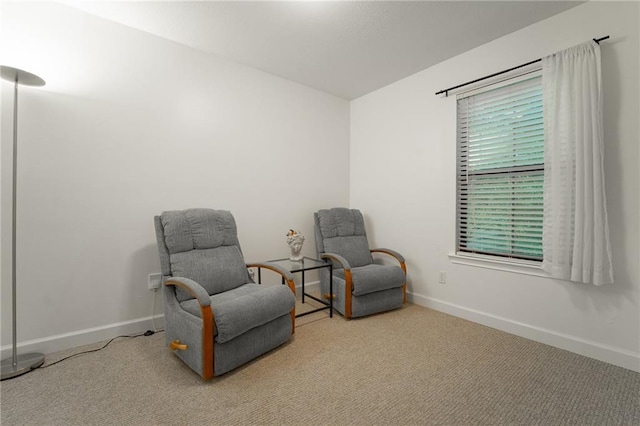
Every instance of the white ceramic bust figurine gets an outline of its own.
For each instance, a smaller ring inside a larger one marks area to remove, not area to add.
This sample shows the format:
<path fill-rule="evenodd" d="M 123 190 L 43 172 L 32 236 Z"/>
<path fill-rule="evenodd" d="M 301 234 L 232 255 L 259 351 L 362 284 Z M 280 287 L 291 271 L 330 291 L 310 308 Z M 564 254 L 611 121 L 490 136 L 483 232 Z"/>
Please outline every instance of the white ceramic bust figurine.
<path fill-rule="evenodd" d="M 290 247 L 291 253 L 289 260 L 294 261 L 299 261 L 303 259 L 303 256 L 301 255 L 301 251 L 305 237 L 297 231 L 291 229 L 287 235 L 287 243 Z"/>

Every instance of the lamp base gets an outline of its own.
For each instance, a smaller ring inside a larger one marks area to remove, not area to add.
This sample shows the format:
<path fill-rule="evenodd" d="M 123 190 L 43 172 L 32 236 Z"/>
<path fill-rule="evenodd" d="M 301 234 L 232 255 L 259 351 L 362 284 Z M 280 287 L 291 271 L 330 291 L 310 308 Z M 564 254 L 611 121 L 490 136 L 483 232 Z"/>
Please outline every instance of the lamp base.
<path fill-rule="evenodd" d="M 1 380 L 9 379 L 27 373 L 36 368 L 40 367 L 44 362 L 44 355 L 40 353 L 29 353 L 17 355 L 16 364 L 14 365 L 12 357 L 1 361 Z"/>

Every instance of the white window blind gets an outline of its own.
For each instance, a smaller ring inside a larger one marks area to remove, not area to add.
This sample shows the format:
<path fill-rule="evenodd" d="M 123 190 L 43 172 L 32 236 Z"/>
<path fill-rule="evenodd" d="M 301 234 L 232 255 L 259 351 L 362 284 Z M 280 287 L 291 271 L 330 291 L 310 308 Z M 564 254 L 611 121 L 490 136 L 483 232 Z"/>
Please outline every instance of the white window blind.
<path fill-rule="evenodd" d="M 458 149 L 457 178 L 457 251 L 542 261 L 543 186 L 544 170 L 544 140 L 541 77 L 537 76 L 529 78 L 458 99 L 457 110 L 458 125 L 457 129 Z"/>

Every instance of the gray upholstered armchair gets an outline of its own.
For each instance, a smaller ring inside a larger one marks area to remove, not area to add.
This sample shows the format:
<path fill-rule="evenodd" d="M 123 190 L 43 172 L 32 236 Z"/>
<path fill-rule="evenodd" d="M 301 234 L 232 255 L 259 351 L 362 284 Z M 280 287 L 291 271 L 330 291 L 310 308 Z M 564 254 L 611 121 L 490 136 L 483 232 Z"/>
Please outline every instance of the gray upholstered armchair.
<path fill-rule="evenodd" d="M 385 248 L 370 249 L 366 235 L 363 217 L 359 210 L 339 208 L 318 211 L 314 214 L 316 245 L 318 256 L 333 262 L 333 275 L 334 307 L 347 318 L 359 317 L 398 308 L 406 301 L 406 267 L 404 258 L 397 252 Z M 371 253 L 383 253 L 396 259 L 400 266 L 375 263 Z M 329 272 L 323 269 L 320 273 L 321 294 L 329 298 Z"/>
<path fill-rule="evenodd" d="M 235 220 L 229 211 L 205 209 L 191 209 L 180 211 L 167 211 L 154 218 L 163 279 L 163 289 L 166 341 L 170 348 L 192 369 L 206 379 L 225 373 L 273 349 L 289 340 L 295 329 L 295 286 L 293 277 L 289 272 L 269 264 L 246 264 L 238 241 Z M 275 271 L 281 274 L 288 286 L 279 285 L 267 287 L 254 283 L 246 268 L 258 266 Z"/>

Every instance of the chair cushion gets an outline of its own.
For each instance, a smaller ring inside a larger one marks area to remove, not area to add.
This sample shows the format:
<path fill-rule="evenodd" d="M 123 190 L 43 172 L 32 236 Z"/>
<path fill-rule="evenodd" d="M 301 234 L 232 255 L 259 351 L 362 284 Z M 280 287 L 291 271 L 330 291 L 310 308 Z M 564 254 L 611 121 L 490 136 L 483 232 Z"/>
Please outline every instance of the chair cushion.
<path fill-rule="evenodd" d="M 349 262 L 349 266 L 354 267 L 358 267 L 371 264 L 373 260 L 369 249 L 368 242 L 365 236 L 354 236 L 350 237 L 339 237 L 329 238 L 324 240 L 325 253 L 334 253 L 343 257 Z M 335 268 L 340 268 L 340 265 L 333 264 Z"/>
<path fill-rule="evenodd" d="M 317 211 L 318 224 L 322 238 L 323 248 L 326 253 L 335 253 L 345 258 L 349 263 L 351 267 L 358 267 L 371 264 L 373 260 L 370 252 L 365 230 L 364 221 L 363 217 L 360 211 L 354 209 L 338 208 Z"/>
<path fill-rule="evenodd" d="M 248 283 L 246 284 L 226 292 L 216 294 L 210 297 L 211 303 L 218 305 L 243 296 L 254 293 L 258 284 Z M 191 299 L 180 302 L 181 308 L 195 316 L 202 318 L 201 309 L 197 299 Z M 217 328 L 214 320 L 214 336 L 218 336 Z"/>
<path fill-rule="evenodd" d="M 235 221 L 231 213 L 224 210 L 203 209 L 189 209 L 177 211 L 169 211 L 161 213 L 161 220 L 164 231 L 165 243 L 170 254 L 189 251 L 196 249 L 206 249 L 234 245 L 239 246 Z"/>
<path fill-rule="evenodd" d="M 211 295 L 230 290 L 249 282 L 248 273 L 243 257 L 238 246 L 222 246 L 217 248 L 177 253 L 170 256 L 172 276 L 188 278 L 200 284 Z M 179 287 L 175 293 L 179 302 L 193 297 Z"/>
<path fill-rule="evenodd" d="M 406 278 L 404 272 L 400 267 L 393 265 L 387 265 L 372 264 L 351 269 L 353 286 L 353 295 L 357 296 L 398 287 L 403 285 Z M 334 270 L 334 274 L 344 280 L 344 270 Z"/>
<path fill-rule="evenodd" d="M 258 284 L 250 283 L 228 291 L 211 296 L 211 305 L 214 316 L 214 335 L 217 343 L 224 343 L 254 328 L 262 325 L 290 312 L 295 307 L 295 297 L 288 287 L 281 285 L 266 287 Z M 201 317 L 201 311 L 197 300 L 191 299 L 180 303 L 181 307 L 192 314 Z"/>
<path fill-rule="evenodd" d="M 323 209 L 318 211 L 319 227 L 324 238 L 330 238 L 340 236 L 344 236 L 365 235 L 365 229 L 363 217 L 360 211 L 354 209 L 340 208 L 334 208 L 330 209 Z"/>
<path fill-rule="evenodd" d="M 242 253 L 238 241 L 235 220 L 229 211 L 208 209 L 187 209 L 187 210 L 163 212 L 160 218 L 164 234 L 164 242 L 169 256 L 169 276 L 188 278 L 198 283 L 211 295 L 230 290 L 248 282 L 248 274 Z M 181 288 L 176 288 L 176 298 L 180 301 L 191 299 L 191 295 Z"/>

